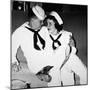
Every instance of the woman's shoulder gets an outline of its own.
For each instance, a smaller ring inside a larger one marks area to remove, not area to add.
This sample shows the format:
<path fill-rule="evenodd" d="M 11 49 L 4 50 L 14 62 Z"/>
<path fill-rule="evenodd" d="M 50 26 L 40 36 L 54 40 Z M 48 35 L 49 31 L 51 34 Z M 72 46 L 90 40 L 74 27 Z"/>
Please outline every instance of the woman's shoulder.
<path fill-rule="evenodd" d="M 68 44 L 72 35 L 72 33 L 68 31 L 62 30 L 61 35 L 62 33 L 62 35 L 60 39 L 61 43 L 64 44 Z"/>
<path fill-rule="evenodd" d="M 63 30 L 61 31 L 62 35 L 68 36 L 72 36 L 72 32 L 66 31 L 67 30 Z"/>

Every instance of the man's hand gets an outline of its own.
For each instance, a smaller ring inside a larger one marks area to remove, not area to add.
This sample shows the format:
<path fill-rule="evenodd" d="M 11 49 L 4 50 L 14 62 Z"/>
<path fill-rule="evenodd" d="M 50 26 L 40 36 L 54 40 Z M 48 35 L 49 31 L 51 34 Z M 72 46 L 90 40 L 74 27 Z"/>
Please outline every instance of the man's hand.
<path fill-rule="evenodd" d="M 17 64 L 17 62 L 16 62 L 12 64 L 12 68 L 11 66 L 13 72 L 19 72 L 22 68 L 20 64 L 21 63 Z"/>

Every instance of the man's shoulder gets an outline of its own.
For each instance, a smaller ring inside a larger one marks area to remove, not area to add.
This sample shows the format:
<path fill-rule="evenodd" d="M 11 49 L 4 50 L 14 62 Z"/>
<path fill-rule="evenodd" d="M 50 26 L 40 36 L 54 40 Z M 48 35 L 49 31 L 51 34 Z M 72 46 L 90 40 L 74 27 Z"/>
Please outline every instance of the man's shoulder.
<path fill-rule="evenodd" d="M 30 31 L 26 29 L 25 26 L 29 27 L 28 26 L 28 22 L 26 22 L 19 27 L 13 32 L 13 35 L 18 35 L 19 33 L 19 35 L 24 33 L 28 33 Z"/>

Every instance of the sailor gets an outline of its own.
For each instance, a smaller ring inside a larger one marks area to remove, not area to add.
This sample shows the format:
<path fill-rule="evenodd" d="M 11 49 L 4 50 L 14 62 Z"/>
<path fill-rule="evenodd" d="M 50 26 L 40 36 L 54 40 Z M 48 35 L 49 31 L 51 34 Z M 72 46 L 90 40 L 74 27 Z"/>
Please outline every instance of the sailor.
<path fill-rule="evenodd" d="M 38 59 L 36 56 L 36 59 L 35 58 L 36 55 L 37 57 L 37 53 L 44 50 L 45 46 L 45 41 L 42 37 L 40 33 L 39 33 L 42 28 L 43 21 L 45 17 L 45 13 L 44 11 L 40 6 L 36 5 L 37 6 L 34 6 L 33 5 L 32 10 L 34 14 L 30 19 L 30 20 L 26 22 L 14 31 L 12 35 L 12 64 L 16 65 L 18 67 L 14 69 L 16 70 L 14 71 L 18 71 L 20 68 L 19 69 L 20 65 L 20 60 L 17 59 L 17 52 L 19 48 L 21 48 L 23 52 L 25 57 L 26 57 L 27 62 L 30 64 L 31 64 L 33 63 L 29 61 L 32 59 L 33 56 L 35 60 L 37 60 Z M 39 61 L 34 61 L 37 63 Z M 30 66 L 29 64 L 28 66 Z"/>

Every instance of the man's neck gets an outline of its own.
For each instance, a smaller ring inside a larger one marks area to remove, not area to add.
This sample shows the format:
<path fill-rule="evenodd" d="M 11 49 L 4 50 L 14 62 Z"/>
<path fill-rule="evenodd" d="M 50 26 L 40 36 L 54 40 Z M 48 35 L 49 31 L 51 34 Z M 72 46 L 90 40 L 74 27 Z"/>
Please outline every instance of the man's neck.
<path fill-rule="evenodd" d="M 29 22 L 28 25 L 31 29 L 32 29 L 36 31 L 37 31 L 41 29 L 41 27 L 36 28 L 32 27 L 32 24 L 31 26 Z"/>

